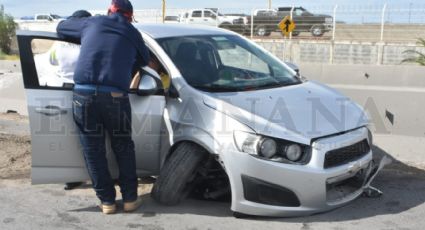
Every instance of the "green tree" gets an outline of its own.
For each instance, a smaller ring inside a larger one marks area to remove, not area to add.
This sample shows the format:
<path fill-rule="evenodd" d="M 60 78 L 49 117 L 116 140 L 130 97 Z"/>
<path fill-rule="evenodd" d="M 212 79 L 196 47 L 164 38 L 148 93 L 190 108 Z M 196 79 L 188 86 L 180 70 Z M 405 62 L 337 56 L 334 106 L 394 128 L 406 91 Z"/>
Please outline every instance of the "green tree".
<path fill-rule="evenodd" d="M 410 56 L 402 61 L 403 62 L 417 63 L 420 65 L 425 66 L 425 54 L 415 49 L 410 49 L 412 50 L 407 50 L 402 53 L 409 55 Z M 421 38 L 419 38 L 417 42 L 417 45 L 421 47 L 425 48 L 425 39 Z"/>
<path fill-rule="evenodd" d="M 0 8 L 0 50 L 6 54 L 10 54 L 11 50 L 11 45 L 13 37 L 16 35 L 16 31 L 17 25 L 14 21 L 13 17 L 7 14 L 5 14 L 3 5 L 1 5 Z"/>

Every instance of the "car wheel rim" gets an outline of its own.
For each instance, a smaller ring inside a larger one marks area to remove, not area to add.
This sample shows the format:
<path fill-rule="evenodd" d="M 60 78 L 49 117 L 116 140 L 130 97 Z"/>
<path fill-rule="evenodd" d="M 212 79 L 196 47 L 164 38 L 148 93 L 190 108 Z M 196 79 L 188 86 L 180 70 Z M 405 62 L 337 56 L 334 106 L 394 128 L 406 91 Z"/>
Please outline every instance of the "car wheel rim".
<path fill-rule="evenodd" d="M 266 32 L 265 33 L 265 28 L 259 28 L 257 34 L 260 36 L 264 36 Z"/>
<path fill-rule="evenodd" d="M 313 34 L 316 35 L 321 35 L 322 32 L 320 28 L 314 28 L 313 30 Z"/>

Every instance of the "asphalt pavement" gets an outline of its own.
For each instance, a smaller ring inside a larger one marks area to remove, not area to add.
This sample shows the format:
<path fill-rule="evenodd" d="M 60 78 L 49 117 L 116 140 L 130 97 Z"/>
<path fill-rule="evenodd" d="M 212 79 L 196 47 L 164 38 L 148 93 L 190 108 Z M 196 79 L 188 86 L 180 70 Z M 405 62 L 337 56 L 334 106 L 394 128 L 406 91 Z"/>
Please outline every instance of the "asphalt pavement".
<path fill-rule="evenodd" d="M 387 230 L 424 229 L 425 219 L 425 164 L 418 163 L 413 166 L 394 159 L 394 163 L 386 167 L 377 177 L 373 185 L 383 191 L 384 195 L 379 198 L 370 198 L 362 197 L 344 207 L 329 212 L 306 217 L 290 218 L 267 218 L 261 217 L 242 219 L 233 218 L 230 208 L 230 203 L 205 201 L 189 199 L 184 201 L 179 206 L 169 207 L 159 205 L 151 199 L 149 193 L 151 185 L 145 184 L 140 184 L 139 189 L 143 199 L 143 205 L 137 212 L 129 214 L 121 212 L 108 216 L 102 214 L 97 206 L 98 202 L 93 191 L 88 184 L 71 191 L 63 191 L 63 185 L 31 185 L 28 170 L 15 170 L 22 175 L 15 175 L 8 177 L 0 177 L 0 229 L 4 230 L 11 229 L 137 229 L 151 230 L 180 229 L 188 230 L 263 229 L 271 230 L 298 229 L 304 230 L 321 229 L 332 229 L 336 230 L 353 229 L 378 229 Z M 1 141 L 7 140 L 13 145 L 10 140 L 20 140 L 16 138 L 5 139 L 5 135 L 18 136 L 29 131 L 24 117 L 16 115 L 0 116 L 2 135 Z M 380 156 L 386 153 L 376 146 L 374 150 Z M 17 158 L 13 161 L 18 165 L 22 158 Z"/>
<path fill-rule="evenodd" d="M 195 200 L 187 200 L 175 207 L 167 207 L 159 205 L 152 200 L 148 193 L 143 196 L 143 206 L 137 212 L 130 214 L 120 212 L 117 214 L 108 216 L 101 214 L 97 206 L 97 201 L 89 185 L 84 186 L 72 191 L 64 191 L 62 185 L 43 185 L 31 186 L 28 179 L 16 180 L 0 180 L 0 229 L 134 229 L 132 228 L 151 230 L 176 229 L 194 230 L 233 229 L 300 229 L 304 230 L 317 229 L 333 229 L 337 230 L 350 229 L 395 229 L 399 230 L 412 229 L 422 229 L 425 224 L 425 204 L 425 174 L 423 170 L 397 163 L 389 167 L 378 176 L 374 185 L 383 191 L 384 195 L 379 198 L 361 198 L 342 208 L 329 212 L 306 217 L 292 218 L 259 218 L 237 219 L 233 217 L 229 207 L 229 203 L 211 202 Z M 150 185 L 141 185 L 145 190 Z"/>

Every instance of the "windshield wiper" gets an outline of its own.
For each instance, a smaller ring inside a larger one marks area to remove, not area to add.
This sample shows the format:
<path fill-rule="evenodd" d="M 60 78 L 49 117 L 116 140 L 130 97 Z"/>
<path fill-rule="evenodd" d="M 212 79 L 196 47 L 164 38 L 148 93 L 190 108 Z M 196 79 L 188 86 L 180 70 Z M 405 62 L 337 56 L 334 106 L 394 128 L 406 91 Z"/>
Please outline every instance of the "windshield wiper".
<path fill-rule="evenodd" d="M 262 85 L 256 86 L 257 89 L 263 89 L 272 88 L 288 86 L 292 85 L 296 85 L 302 83 L 301 81 L 299 82 L 289 82 L 277 83 L 275 82 Z"/>

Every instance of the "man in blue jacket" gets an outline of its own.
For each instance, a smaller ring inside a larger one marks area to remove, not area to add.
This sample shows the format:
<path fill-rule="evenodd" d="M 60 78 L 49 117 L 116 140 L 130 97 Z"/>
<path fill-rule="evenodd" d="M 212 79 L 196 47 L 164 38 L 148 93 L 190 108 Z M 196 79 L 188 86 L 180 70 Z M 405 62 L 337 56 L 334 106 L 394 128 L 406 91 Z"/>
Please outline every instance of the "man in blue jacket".
<path fill-rule="evenodd" d="M 138 183 L 137 179 L 134 144 L 131 135 L 131 109 L 128 94 L 130 83 L 137 69 L 148 64 L 149 52 L 139 32 L 131 23 L 133 19 L 133 8 L 129 0 L 113 0 L 106 16 L 99 16 L 88 18 L 71 18 L 59 23 L 57 31 L 59 37 L 66 40 L 81 43 L 81 49 L 74 75 L 73 113 L 75 122 L 80 130 L 80 139 L 86 164 L 96 195 L 100 199 L 102 212 L 106 214 L 116 213 L 116 193 L 113 181 L 110 174 L 106 157 L 105 138 L 107 132 L 111 140 L 111 146 L 116 158 L 119 169 L 119 183 L 124 204 L 124 211 L 129 212 L 136 210 L 142 204 L 137 194 Z"/>

